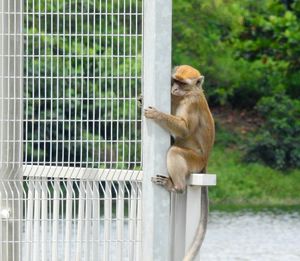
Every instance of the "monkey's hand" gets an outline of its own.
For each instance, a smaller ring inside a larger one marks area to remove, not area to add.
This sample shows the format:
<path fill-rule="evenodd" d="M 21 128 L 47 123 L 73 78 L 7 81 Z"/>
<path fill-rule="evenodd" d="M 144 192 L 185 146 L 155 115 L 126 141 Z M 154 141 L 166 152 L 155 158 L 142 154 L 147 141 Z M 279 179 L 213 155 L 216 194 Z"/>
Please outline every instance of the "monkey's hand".
<path fill-rule="evenodd" d="M 144 109 L 144 116 L 149 119 L 152 119 L 157 120 L 161 119 L 161 115 L 162 113 L 155 108 L 150 106 L 148 108 Z"/>
<path fill-rule="evenodd" d="M 143 96 L 144 95 L 140 94 L 137 99 L 138 103 L 138 106 L 141 107 L 143 106 Z"/>

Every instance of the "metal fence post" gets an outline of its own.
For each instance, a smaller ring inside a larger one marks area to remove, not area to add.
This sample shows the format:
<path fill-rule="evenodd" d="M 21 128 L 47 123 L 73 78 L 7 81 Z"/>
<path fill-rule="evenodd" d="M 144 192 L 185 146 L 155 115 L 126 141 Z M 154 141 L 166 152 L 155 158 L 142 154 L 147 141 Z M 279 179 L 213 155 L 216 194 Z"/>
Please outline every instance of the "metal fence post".
<path fill-rule="evenodd" d="M 14 261 L 21 260 L 21 227 L 22 203 L 21 199 L 22 195 L 22 191 L 20 179 L 22 175 L 22 102 L 22 76 L 23 72 L 22 53 L 23 46 L 22 37 L 22 0 L 13 1 L 1 0 L 0 3 L 0 260 L 5 261 Z"/>
<path fill-rule="evenodd" d="M 186 223 L 185 245 L 185 253 L 187 252 L 194 238 L 196 229 L 197 228 L 201 213 L 201 190 L 204 189 L 200 186 L 188 186 L 187 191 L 186 200 L 187 198 L 186 205 L 186 220 L 189 220 Z M 195 261 L 199 261 L 200 259 L 200 254 L 198 253 L 199 254 L 195 257 Z"/>
<path fill-rule="evenodd" d="M 172 251 L 171 255 L 172 257 L 171 261 L 180 261 L 184 258 L 185 254 L 188 250 L 193 240 L 198 223 L 201 213 L 201 186 L 187 186 L 187 190 L 185 194 L 174 194 L 172 197 L 172 228 L 173 234 L 172 241 Z M 195 261 L 200 260 L 200 256 L 198 252 L 197 258 L 196 256 Z"/>
<path fill-rule="evenodd" d="M 143 218 L 142 261 L 165 261 L 170 260 L 170 196 L 168 192 L 162 188 L 151 183 L 151 177 L 158 174 L 167 175 L 166 164 L 166 153 L 169 146 L 170 135 L 151 120 L 144 120 L 143 129 L 143 171 L 144 175 L 143 180 Z M 158 0 L 145 0 L 144 5 L 144 16 L 143 75 L 143 86 L 144 108 L 151 105 L 162 111 L 169 113 L 170 109 L 170 84 L 171 62 L 171 38 L 172 4 L 171 0 L 162 1 Z"/>
<path fill-rule="evenodd" d="M 195 234 L 201 214 L 201 192 L 204 187 L 216 186 L 216 174 L 205 174 L 195 173 L 190 176 L 188 182 L 187 191 L 183 194 L 172 194 L 172 209 L 171 213 L 172 219 L 172 234 L 171 261 L 181 261 L 188 250 L 194 238 Z M 195 258 L 195 261 L 200 260 L 200 252 Z"/>

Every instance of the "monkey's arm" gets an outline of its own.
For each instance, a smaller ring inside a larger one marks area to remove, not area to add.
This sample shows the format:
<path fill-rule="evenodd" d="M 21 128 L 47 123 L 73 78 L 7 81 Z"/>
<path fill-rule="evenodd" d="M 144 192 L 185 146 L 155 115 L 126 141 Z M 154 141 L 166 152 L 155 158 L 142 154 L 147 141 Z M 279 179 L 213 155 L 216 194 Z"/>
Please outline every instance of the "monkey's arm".
<path fill-rule="evenodd" d="M 156 121 L 159 125 L 168 131 L 169 131 L 172 136 L 179 137 L 185 137 L 189 135 L 190 131 L 190 127 L 188 123 L 189 121 L 183 117 L 179 116 L 176 116 L 168 114 L 161 112 L 154 108 L 149 106 L 149 107 L 145 109 L 144 114 L 146 118 L 152 119 Z"/>

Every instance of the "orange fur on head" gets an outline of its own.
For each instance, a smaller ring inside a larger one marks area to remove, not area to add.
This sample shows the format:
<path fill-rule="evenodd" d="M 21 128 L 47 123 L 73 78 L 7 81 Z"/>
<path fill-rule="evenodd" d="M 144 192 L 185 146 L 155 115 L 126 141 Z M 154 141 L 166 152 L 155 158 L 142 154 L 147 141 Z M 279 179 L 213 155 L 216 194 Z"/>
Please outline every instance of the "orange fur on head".
<path fill-rule="evenodd" d="M 192 80 L 198 80 L 201 76 L 200 72 L 194 68 L 188 65 L 182 65 L 175 68 L 175 72 L 172 77 L 180 81 L 186 81 L 187 79 Z"/>

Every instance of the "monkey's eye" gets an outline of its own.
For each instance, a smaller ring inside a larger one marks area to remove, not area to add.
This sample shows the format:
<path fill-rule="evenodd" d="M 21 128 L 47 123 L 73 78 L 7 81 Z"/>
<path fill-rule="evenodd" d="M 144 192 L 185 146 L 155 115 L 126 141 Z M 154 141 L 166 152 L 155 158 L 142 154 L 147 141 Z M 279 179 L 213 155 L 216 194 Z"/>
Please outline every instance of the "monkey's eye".
<path fill-rule="evenodd" d="M 176 79 L 172 79 L 172 85 L 175 83 L 183 87 L 187 85 L 187 83 L 180 81 Z"/>

